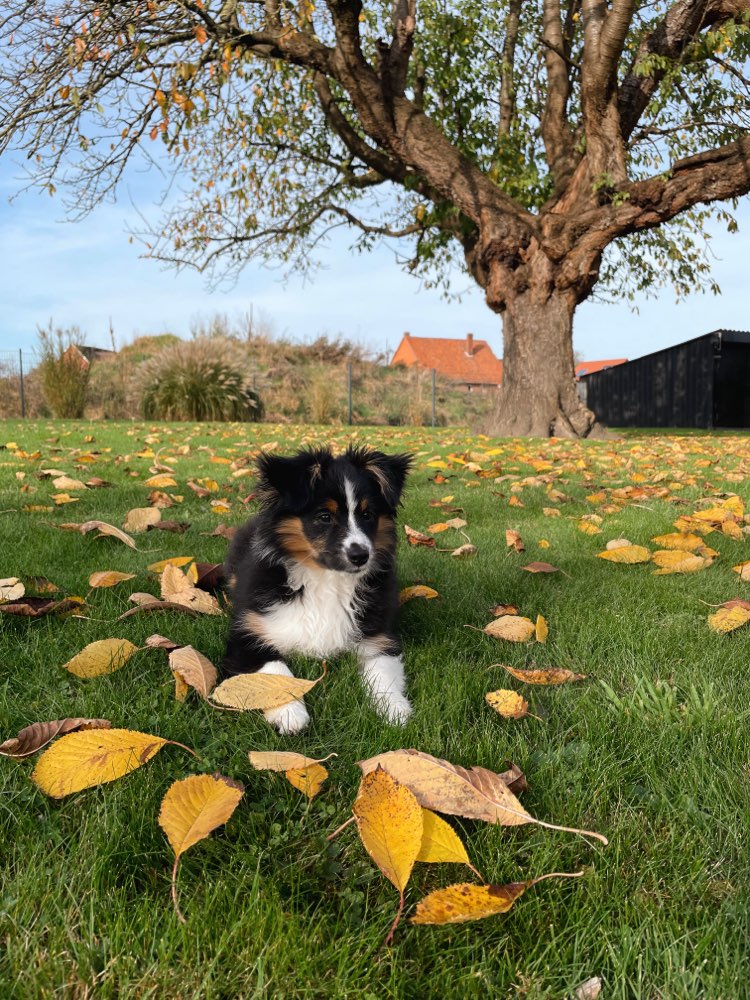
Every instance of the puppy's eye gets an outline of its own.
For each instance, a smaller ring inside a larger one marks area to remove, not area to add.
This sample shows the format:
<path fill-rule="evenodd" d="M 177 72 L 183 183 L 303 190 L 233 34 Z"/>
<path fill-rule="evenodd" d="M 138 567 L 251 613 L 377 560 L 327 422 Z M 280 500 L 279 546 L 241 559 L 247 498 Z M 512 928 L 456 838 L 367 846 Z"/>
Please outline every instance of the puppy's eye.
<path fill-rule="evenodd" d="M 317 513 L 316 518 L 317 523 L 330 523 L 332 520 L 332 516 L 330 512 L 326 510 L 322 510 Z"/>
<path fill-rule="evenodd" d="M 371 521 L 373 517 L 371 510 L 366 509 L 361 512 L 361 516 L 362 520 L 367 521 Z"/>

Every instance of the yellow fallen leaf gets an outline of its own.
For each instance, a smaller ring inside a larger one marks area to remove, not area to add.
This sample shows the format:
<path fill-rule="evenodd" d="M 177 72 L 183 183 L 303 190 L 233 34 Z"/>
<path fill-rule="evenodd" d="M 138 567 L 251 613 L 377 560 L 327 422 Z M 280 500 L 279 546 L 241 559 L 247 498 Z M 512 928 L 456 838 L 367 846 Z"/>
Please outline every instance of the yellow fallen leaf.
<path fill-rule="evenodd" d="M 408 601 L 416 598 L 431 599 L 437 598 L 439 594 L 436 590 L 425 585 L 417 585 L 404 588 L 400 591 L 399 598 L 400 605 Z"/>
<path fill-rule="evenodd" d="M 721 532 L 726 536 L 736 541 L 741 541 L 745 538 L 741 527 L 734 519 L 728 519 L 721 523 Z"/>
<path fill-rule="evenodd" d="M 248 755 L 251 765 L 258 770 L 269 770 L 277 772 L 283 772 L 294 769 L 304 769 L 315 764 L 321 764 L 337 754 L 330 754 L 323 758 L 319 759 L 310 758 L 298 753 L 289 751 L 250 751 Z"/>
<path fill-rule="evenodd" d="M 410 922 L 414 924 L 451 924 L 480 919 L 509 911 L 517 900 L 528 888 L 545 879 L 556 877 L 572 878 L 581 876 L 583 872 L 575 873 L 552 873 L 524 882 L 501 885 L 486 885 L 482 886 L 469 883 L 460 883 L 434 891 L 420 901 Z"/>
<path fill-rule="evenodd" d="M 260 710 L 264 711 L 284 705 L 301 698 L 316 686 L 325 675 L 326 671 L 324 663 L 324 670 L 320 677 L 312 681 L 304 679 L 279 675 L 255 673 L 237 675 L 227 679 L 214 689 L 210 699 L 216 704 L 240 710 Z"/>
<path fill-rule="evenodd" d="M 60 798 L 86 788 L 113 781 L 137 769 L 153 757 L 168 741 L 158 736 L 122 729 L 99 729 L 68 734 L 56 741 L 40 758 L 31 776 L 40 789 L 53 798 Z"/>
<path fill-rule="evenodd" d="M 721 506 L 726 509 L 739 518 L 743 517 L 745 511 L 743 499 L 737 495 L 733 495 L 724 500 Z"/>
<path fill-rule="evenodd" d="M 538 615 L 535 624 L 535 635 L 537 642 L 545 643 L 549 632 L 547 621 L 542 615 Z"/>
<path fill-rule="evenodd" d="M 525 717 L 528 713 L 528 702 L 520 695 L 516 692 L 508 689 L 500 689 L 492 692 L 488 692 L 484 697 L 489 706 L 504 718 L 508 718 L 519 719 Z"/>
<path fill-rule="evenodd" d="M 430 810 L 422 808 L 423 825 L 422 838 L 416 861 L 423 863 L 462 863 L 473 869 L 464 845 L 459 837 L 453 829 L 447 822 Z"/>
<path fill-rule="evenodd" d="M 536 632 L 534 623 L 528 618 L 515 615 L 505 615 L 495 619 L 482 629 L 486 634 L 494 638 L 517 642 L 527 641 L 534 637 Z"/>
<path fill-rule="evenodd" d="M 65 505 L 66 504 L 79 502 L 81 498 L 71 497 L 66 491 L 61 493 L 51 494 L 51 498 L 57 506 Z"/>
<path fill-rule="evenodd" d="M 431 534 L 436 534 L 441 533 L 449 529 L 449 525 L 444 522 L 439 522 L 428 526 L 427 531 Z"/>
<path fill-rule="evenodd" d="M 173 487 L 177 486 L 176 480 L 171 476 L 167 474 L 157 474 L 144 481 L 145 486 L 163 489 L 169 487 Z"/>
<path fill-rule="evenodd" d="M 741 563 L 733 567 L 733 571 L 740 575 L 740 579 L 746 582 L 750 582 L 750 560 Z"/>
<path fill-rule="evenodd" d="M 712 560 L 693 553 L 677 550 L 658 550 L 652 556 L 653 562 L 661 568 L 654 571 L 654 575 L 664 575 L 697 572 L 712 565 Z"/>
<path fill-rule="evenodd" d="M 593 535 L 601 533 L 601 528 L 589 521 L 583 520 L 579 520 L 577 524 L 577 529 L 581 532 L 586 534 Z"/>
<path fill-rule="evenodd" d="M 302 768 L 292 768 L 284 772 L 286 779 L 297 789 L 307 796 L 311 800 L 317 795 L 328 776 L 328 770 L 320 764 L 314 763 Z"/>
<path fill-rule="evenodd" d="M 544 516 L 551 517 L 561 517 L 561 512 L 558 508 L 544 507 L 542 509 Z"/>
<path fill-rule="evenodd" d="M 173 565 L 179 568 L 187 565 L 194 561 L 194 557 L 190 556 L 179 556 L 161 560 L 150 565 L 146 568 L 151 572 L 161 574 L 167 565 Z"/>
<path fill-rule="evenodd" d="M 708 624 L 712 631 L 722 634 L 736 630 L 746 624 L 750 619 L 750 611 L 741 606 L 735 606 L 731 608 L 723 607 L 708 617 Z"/>
<path fill-rule="evenodd" d="M 671 549 L 687 551 L 693 551 L 698 548 L 703 544 L 703 540 L 701 536 L 691 532 L 675 532 L 653 537 L 652 541 L 661 547 L 661 549 Z"/>
<path fill-rule="evenodd" d="M 70 491 L 68 490 L 78 491 L 87 489 L 86 485 L 82 481 L 71 478 L 65 475 L 61 475 L 53 480 L 53 485 L 56 489 Z"/>
<path fill-rule="evenodd" d="M 135 574 L 122 573 L 117 571 L 99 571 L 91 574 L 89 578 L 89 585 L 92 589 L 97 588 L 108 588 L 114 586 L 118 583 L 135 578 Z"/>
<path fill-rule="evenodd" d="M 621 564 L 635 564 L 647 562 L 651 559 L 651 552 L 644 546 L 629 544 L 620 546 L 597 553 L 597 557 L 613 562 Z"/>
<path fill-rule="evenodd" d="M 517 669 L 504 664 L 498 664 L 515 678 L 526 683 L 541 685 L 557 685 L 585 679 L 587 675 L 577 674 L 569 670 L 560 668 L 534 669 Z"/>
<path fill-rule="evenodd" d="M 127 639 L 110 638 L 93 642 L 88 645 L 71 659 L 63 665 L 65 669 L 80 678 L 91 678 L 111 673 L 121 668 L 139 648 Z"/>
<path fill-rule="evenodd" d="M 175 860 L 172 872 L 172 894 L 175 910 L 182 923 L 186 922 L 177 902 L 176 880 L 179 861 L 184 852 L 229 820 L 244 794 L 244 785 L 216 772 L 212 775 L 196 775 L 174 782 L 167 791 L 162 801 L 158 821 L 164 831 L 175 854 Z"/>

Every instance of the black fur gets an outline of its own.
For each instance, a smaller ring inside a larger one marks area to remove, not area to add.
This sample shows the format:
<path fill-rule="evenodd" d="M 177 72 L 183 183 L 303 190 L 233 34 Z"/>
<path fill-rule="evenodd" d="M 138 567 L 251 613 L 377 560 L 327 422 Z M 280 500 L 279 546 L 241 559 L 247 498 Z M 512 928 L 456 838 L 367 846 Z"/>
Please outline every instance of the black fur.
<path fill-rule="evenodd" d="M 222 669 L 225 676 L 255 671 L 269 661 L 284 660 L 284 653 L 262 637 L 262 617 L 282 605 L 302 600 L 304 587 L 296 590 L 289 583 L 296 564 L 357 575 L 356 604 L 352 619 L 359 639 L 377 638 L 385 654 L 398 655 L 401 649 L 397 631 L 399 601 L 395 562 L 395 520 L 411 461 L 411 455 L 389 455 L 364 448 L 352 447 L 336 458 L 329 449 L 308 449 L 288 458 L 264 453 L 258 461 L 260 512 L 238 530 L 230 546 L 224 569 L 233 601 L 233 616 Z M 349 545 L 349 556 L 342 548 L 343 539 L 351 537 L 345 486 L 347 480 L 353 485 L 357 499 L 356 524 L 373 550 L 364 568 L 353 564 L 352 559 L 363 559 L 369 545 Z M 248 614 L 257 616 L 258 628 L 248 628 Z M 314 586 L 315 572 L 308 576 Z"/>

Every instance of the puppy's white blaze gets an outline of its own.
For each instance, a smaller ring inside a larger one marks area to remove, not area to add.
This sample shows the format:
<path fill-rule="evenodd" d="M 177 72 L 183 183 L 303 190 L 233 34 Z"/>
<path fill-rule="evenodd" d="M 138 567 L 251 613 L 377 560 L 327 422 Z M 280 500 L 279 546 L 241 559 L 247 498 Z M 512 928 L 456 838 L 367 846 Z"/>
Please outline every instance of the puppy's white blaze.
<path fill-rule="evenodd" d="M 359 579 L 357 575 L 330 570 L 312 569 L 299 564 L 288 567 L 289 586 L 294 590 L 303 590 L 299 597 L 273 606 L 262 613 L 263 639 L 283 654 L 297 652 L 325 658 L 352 648 L 361 636 L 354 620 L 358 605 L 356 589 Z"/>
<path fill-rule="evenodd" d="M 280 733 L 291 734 L 301 731 L 309 722 L 309 715 L 301 698 L 285 705 L 272 709 L 263 712 L 264 718 L 278 729 Z M 281 661 L 269 661 L 256 672 L 262 673 L 293 677 L 294 675 L 286 664 Z"/>
<path fill-rule="evenodd" d="M 389 721 L 401 724 L 405 722 L 412 713 L 412 707 L 405 694 L 405 677 L 402 657 L 381 654 L 372 656 L 372 648 L 367 642 L 363 642 L 360 647 L 362 677 L 375 703 L 376 707 Z"/>
<path fill-rule="evenodd" d="M 355 514 L 357 505 L 357 501 L 355 495 L 354 486 L 350 480 L 345 479 L 344 484 L 347 505 L 348 519 L 348 532 L 343 542 L 343 548 L 345 553 L 350 544 L 357 544 L 361 545 L 367 549 L 368 553 L 372 554 L 372 543 L 365 533 L 360 529 L 356 523 Z"/>

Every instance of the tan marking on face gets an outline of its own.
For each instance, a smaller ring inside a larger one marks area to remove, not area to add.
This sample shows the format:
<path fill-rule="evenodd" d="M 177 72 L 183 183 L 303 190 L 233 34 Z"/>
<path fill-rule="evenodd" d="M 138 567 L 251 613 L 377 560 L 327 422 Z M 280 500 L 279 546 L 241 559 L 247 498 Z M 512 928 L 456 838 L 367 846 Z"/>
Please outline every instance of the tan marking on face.
<path fill-rule="evenodd" d="M 317 561 L 319 554 L 305 534 L 302 522 L 298 517 L 290 517 L 281 521 L 275 530 L 285 552 L 301 563 L 311 566 L 318 566 Z"/>
<path fill-rule="evenodd" d="M 359 507 L 360 507 L 360 511 L 364 512 L 368 510 L 369 504 L 368 500 L 365 498 L 361 500 Z"/>
<path fill-rule="evenodd" d="M 242 626 L 245 631 L 258 638 L 270 645 L 267 632 L 262 615 L 254 611 L 246 611 L 240 617 L 240 621 Z"/>
<path fill-rule="evenodd" d="M 395 551 L 396 543 L 395 523 L 392 518 L 382 514 L 378 519 L 377 530 L 374 542 L 374 546 L 377 551 L 385 551 L 391 553 Z"/>
<path fill-rule="evenodd" d="M 338 512 L 338 505 L 336 501 L 332 499 L 329 499 L 324 502 L 324 505 L 329 511 L 332 515 L 336 515 Z"/>

